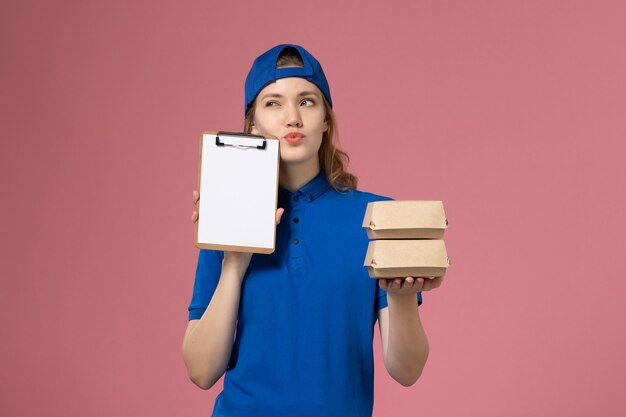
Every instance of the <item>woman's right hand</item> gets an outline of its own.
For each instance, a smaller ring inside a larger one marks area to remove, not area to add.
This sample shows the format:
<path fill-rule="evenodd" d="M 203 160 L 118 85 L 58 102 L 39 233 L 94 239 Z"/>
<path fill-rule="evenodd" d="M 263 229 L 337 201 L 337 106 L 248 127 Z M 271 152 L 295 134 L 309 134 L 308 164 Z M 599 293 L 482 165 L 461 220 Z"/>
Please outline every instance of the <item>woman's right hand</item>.
<path fill-rule="evenodd" d="M 241 274 L 243 276 L 251 260 L 252 253 L 246 252 L 228 251 L 224 251 L 223 267 L 227 265 L 237 269 Z M 196 209 L 193 211 L 191 219 L 193 223 L 196 223 L 198 219 L 198 213 L 197 209 L 199 201 L 199 194 L 197 190 L 194 190 L 192 194 L 193 198 L 193 202 Z M 277 226 L 279 224 L 283 213 L 284 213 L 284 208 L 277 208 L 276 215 L 275 221 Z"/>

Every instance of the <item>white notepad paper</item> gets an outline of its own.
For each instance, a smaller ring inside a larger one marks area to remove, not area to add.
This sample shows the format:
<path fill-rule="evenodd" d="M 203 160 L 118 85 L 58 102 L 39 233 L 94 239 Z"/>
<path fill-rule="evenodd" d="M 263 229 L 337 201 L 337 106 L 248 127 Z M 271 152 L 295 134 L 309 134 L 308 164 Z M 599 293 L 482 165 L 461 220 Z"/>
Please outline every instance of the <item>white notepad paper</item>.
<path fill-rule="evenodd" d="M 200 248 L 262 253 L 272 253 L 275 248 L 275 233 L 276 229 L 275 216 L 277 208 L 279 161 L 279 140 L 244 134 L 215 132 L 206 132 L 202 134 L 199 176 L 199 189 L 200 197 L 198 209 L 199 216 L 196 228 L 196 246 Z"/>

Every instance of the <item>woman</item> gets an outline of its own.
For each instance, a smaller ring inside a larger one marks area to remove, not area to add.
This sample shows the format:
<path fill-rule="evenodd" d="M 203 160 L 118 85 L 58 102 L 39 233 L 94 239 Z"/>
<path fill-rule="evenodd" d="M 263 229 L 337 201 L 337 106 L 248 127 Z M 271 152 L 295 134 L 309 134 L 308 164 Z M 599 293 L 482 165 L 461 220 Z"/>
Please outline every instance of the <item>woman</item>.
<path fill-rule="evenodd" d="M 276 252 L 267 256 L 225 251 L 200 250 L 192 299 L 189 308 L 189 322 L 183 344 L 183 356 L 191 381 L 207 390 L 225 373 L 224 388 L 216 400 L 212 416 L 371 416 L 373 405 L 373 332 L 375 321 L 379 321 L 385 365 L 390 375 L 403 386 L 410 386 L 419 378 L 428 356 L 428 342 L 420 321 L 418 307 L 421 302 L 421 292 L 439 287 L 442 278 L 405 278 L 372 280 L 363 266 L 368 240 L 361 223 L 368 203 L 391 198 L 356 190 L 357 179 L 343 169 L 348 156 L 334 146 L 336 126 L 328 83 L 319 62 L 299 45 L 283 44 L 270 49 L 255 60 L 246 80 L 244 131 L 280 138 L 279 208 L 277 214 Z M 198 220 L 195 210 L 191 220 Z M 194 203 L 199 199 L 194 191 Z"/>

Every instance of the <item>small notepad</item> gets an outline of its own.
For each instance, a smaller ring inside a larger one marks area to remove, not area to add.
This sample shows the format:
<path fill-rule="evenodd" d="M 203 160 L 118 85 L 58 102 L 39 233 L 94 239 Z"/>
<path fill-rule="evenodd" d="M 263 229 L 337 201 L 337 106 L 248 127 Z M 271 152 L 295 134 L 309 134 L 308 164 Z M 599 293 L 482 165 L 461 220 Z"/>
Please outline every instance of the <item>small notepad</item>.
<path fill-rule="evenodd" d="M 196 243 L 197 248 L 259 253 L 271 253 L 275 250 L 276 228 L 275 216 L 277 208 L 279 161 L 279 140 L 241 133 L 219 132 L 204 132 L 201 141 L 200 151 L 198 220 L 196 224 Z"/>

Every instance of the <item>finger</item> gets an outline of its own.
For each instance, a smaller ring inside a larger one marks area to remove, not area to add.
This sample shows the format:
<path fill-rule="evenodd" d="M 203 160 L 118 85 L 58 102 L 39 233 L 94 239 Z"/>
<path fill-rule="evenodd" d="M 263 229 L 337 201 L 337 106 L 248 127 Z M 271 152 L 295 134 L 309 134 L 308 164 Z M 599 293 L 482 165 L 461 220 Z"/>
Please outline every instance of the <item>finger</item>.
<path fill-rule="evenodd" d="M 435 277 L 432 279 L 430 279 L 426 281 L 424 285 L 425 289 L 423 290 L 428 291 L 437 288 L 440 286 L 443 280 L 443 277 Z"/>
<path fill-rule="evenodd" d="M 418 277 L 416 283 L 416 285 L 419 291 L 423 290 L 425 281 L 423 277 Z"/>
<path fill-rule="evenodd" d="M 379 281 L 379 285 L 383 290 L 387 291 L 388 289 L 388 280 L 383 278 L 380 278 Z"/>
<path fill-rule="evenodd" d="M 199 194 L 197 190 L 194 190 L 192 194 L 193 198 L 193 204 L 197 206 L 199 199 Z"/>
<path fill-rule="evenodd" d="M 397 290 L 401 288 L 402 279 L 401 278 L 397 278 L 393 280 L 392 288 L 393 290 Z"/>
<path fill-rule="evenodd" d="M 429 279 L 425 281 L 423 285 L 423 291 L 428 291 L 434 288 L 432 286 L 433 281 L 430 279 Z"/>
<path fill-rule="evenodd" d="M 284 208 L 278 208 L 276 214 L 276 224 L 278 225 L 280 223 L 282 216 L 284 212 Z"/>
<path fill-rule="evenodd" d="M 411 277 L 407 277 L 403 280 L 402 289 L 403 291 L 409 292 L 415 283 L 415 278 Z"/>
<path fill-rule="evenodd" d="M 197 223 L 196 222 L 198 219 L 198 213 L 199 212 L 195 211 L 192 213 L 192 217 L 191 219 L 193 223 Z"/>

